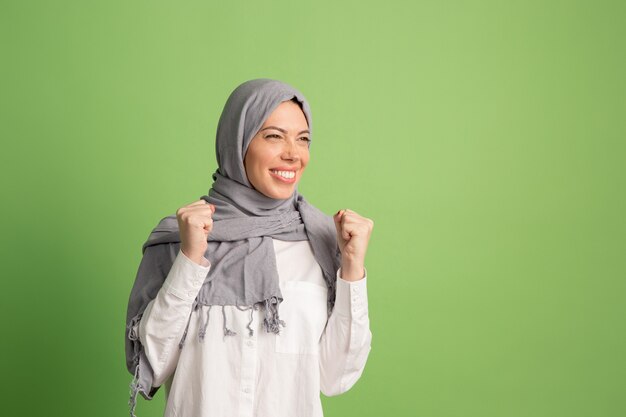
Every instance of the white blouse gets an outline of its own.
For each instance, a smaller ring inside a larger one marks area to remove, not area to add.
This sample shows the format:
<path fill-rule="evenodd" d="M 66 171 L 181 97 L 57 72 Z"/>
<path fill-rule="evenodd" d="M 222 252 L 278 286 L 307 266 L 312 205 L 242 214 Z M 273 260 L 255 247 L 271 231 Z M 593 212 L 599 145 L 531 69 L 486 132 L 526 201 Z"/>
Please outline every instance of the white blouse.
<path fill-rule="evenodd" d="M 320 392 L 327 396 L 338 395 L 350 389 L 361 376 L 371 347 L 366 286 L 366 277 L 352 282 L 340 278 L 341 268 L 337 273 L 336 301 L 331 316 L 327 316 L 327 287 L 320 267 L 314 258 L 309 241 L 290 242 L 273 239 L 283 301 L 279 306 L 280 319 L 286 322 L 279 335 L 266 332 L 263 326 L 264 308 L 243 311 L 235 306 L 200 306 L 192 315 L 192 305 L 210 268 L 209 260 L 203 259 L 203 266 L 193 262 L 180 251 L 160 291 L 147 307 L 139 323 L 139 336 L 154 374 L 154 386 L 165 384 L 166 405 L 163 417 L 323 417 Z M 178 345 L 189 322 L 186 338 L 181 350 Z M 200 340 L 198 332 L 206 324 L 205 339 Z M 224 336 L 224 326 L 237 333 L 232 336 Z M 249 327 L 255 331 L 249 335 Z"/>

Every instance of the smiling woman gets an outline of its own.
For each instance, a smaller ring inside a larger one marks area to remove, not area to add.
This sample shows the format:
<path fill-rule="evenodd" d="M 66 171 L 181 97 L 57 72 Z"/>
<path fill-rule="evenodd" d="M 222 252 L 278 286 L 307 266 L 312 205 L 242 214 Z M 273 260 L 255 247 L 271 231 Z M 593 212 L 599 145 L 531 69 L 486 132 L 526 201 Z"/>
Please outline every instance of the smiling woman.
<path fill-rule="evenodd" d="M 269 116 L 258 133 L 254 136 L 249 145 L 244 161 L 245 168 L 248 179 L 255 189 L 269 197 L 277 199 L 285 199 L 292 196 L 309 160 L 309 147 L 310 143 L 307 119 L 297 101 L 292 100 L 281 103 Z"/>
<path fill-rule="evenodd" d="M 126 332 L 126 361 L 132 377 L 130 407 L 133 416 L 138 393 L 151 400 L 161 385 L 165 385 L 166 401 L 165 417 L 265 416 L 284 417 L 322 417 L 320 394 L 337 395 L 351 389 L 363 372 L 371 346 L 366 285 L 365 256 L 374 222 L 350 210 L 340 210 L 331 218 L 306 201 L 296 188 L 308 163 L 312 131 L 310 106 L 300 91 L 277 80 L 259 79 L 243 83 L 230 94 L 218 123 L 216 149 L 218 164 L 209 193 L 162 219 L 143 245 L 143 255 L 129 299 Z"/>

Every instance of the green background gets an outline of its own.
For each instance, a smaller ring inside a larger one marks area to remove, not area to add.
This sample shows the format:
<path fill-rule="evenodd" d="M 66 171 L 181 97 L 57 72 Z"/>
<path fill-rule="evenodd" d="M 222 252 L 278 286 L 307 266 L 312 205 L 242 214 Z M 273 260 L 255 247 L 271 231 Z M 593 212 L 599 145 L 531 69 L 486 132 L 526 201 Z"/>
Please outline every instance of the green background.
<path fill-rule="evenodd" d="M 2 194 L 1 388 L 3 415 L 52 416 L 127 416 L 128 382 L 123 350 L 126 304 L 147 235 L 160 219 L 207 192 L 215 169 L 214 138 L 217 121 L 229 92 L 246 79 L 268 77 L 292 83 L 308 97 L 313 111 L 313 156 L 298 190 L 328 214 L 347 207 L 376 221 L 367 257 L 372 349 L 363 377 L 346 395 L 323 399 L 326 416 L 515 417 L 626 416 L 626 110 L 626 3 L 619 1 L 390 1 L 381 2 L 341 1 L 294 2 L 2 1 L 0 16 L 2 44 L 1 80 Z M 154 401 L 139 400 L 138 416 L 162 416 L 163 391 Z"/>

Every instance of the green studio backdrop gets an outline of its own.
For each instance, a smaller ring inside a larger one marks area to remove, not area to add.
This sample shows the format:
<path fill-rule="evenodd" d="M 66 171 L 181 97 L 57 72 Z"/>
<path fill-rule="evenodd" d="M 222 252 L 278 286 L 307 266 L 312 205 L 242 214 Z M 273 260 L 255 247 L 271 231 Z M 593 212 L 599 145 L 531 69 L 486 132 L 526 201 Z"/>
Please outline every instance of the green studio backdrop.
<path fill-rule="evenodd" d="M 30 416 L 126 416 L 130 377 L 124 362 L 124 325 L 127 299 L 141 256 L 141 245 L 157 221 L 207 192 L 215 169 L 214 140 L 218 117 L 230 90 L 247 79 L 269 76 L 293 84 L 310 99 L 315 131 L 311 161 L 298 190 L 328 214 L 347 207 L 376 221 L 367 257 L 372 349 L 362 379 L 345 395 L 322 399 L 326 416 L 515 417 L 625 416 L 626 333 L 625 146 L 626 3 L 618 1 L 391 1 L 383 2 L 331 1 L 300 2 L 4 1 L 0 15 L 2 40 L 1 90 L 2 182 L 2 380 L 3 414 Z M 139 400 L 138 416 L 162 416 L 163 390 L 153 402 Z"/>

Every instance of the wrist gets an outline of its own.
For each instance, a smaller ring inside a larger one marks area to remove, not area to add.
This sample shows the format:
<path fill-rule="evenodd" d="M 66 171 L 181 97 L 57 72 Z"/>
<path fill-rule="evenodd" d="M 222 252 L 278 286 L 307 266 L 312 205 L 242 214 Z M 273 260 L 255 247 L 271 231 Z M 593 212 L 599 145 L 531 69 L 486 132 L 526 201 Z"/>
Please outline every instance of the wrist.
<path fill-rule="evenodd" d="M 342 263 L 341 268 L 341 272 L 340 274 L 341 278 L 347 281 L 356 281 L 362 279 L 365 275 L 365 271 L 363 263 Z"/>
<path fill-rule="evenodd" d="M 192 261 L 200 265 L 204 265 L 203 258 L 204 260 L 204 252 L 201 253 L 196 251 L 197 252 L 189 252 L 185 249 L 181 249 L 182 254 Z"/>

